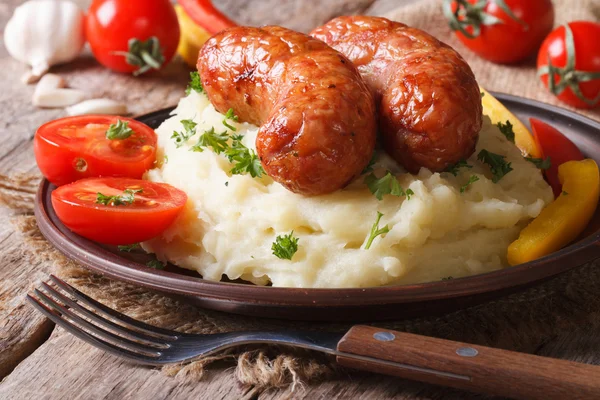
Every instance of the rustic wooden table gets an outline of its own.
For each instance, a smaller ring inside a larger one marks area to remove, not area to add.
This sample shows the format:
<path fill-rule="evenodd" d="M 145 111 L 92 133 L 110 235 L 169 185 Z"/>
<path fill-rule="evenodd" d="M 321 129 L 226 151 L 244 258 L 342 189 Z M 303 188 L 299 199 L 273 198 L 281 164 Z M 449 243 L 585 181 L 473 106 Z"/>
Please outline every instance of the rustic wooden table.
<path fill-rule="evenodd" d="M 155 370 L 131 365 L 92 347 L 55 327 L 25 302 L 25 295 L 35 283 L 47 278 L 51 270 L 49 263 L 34 262 L 23 255 L 21 237 L 11 223 L 11 211 L 0 206 L 0 380 L 0 399 L 102 399 L 176 399 L 190 398 L 203 399 L 280 399 L 295 396 L 299 398 L 393 398 L 403 384 L 402 380 L 366 374 L 352 375 L 351 379 L 344 379 L 307 387 L 293 394 L 286 390 L 262 392 L 256 388 L 241 388 L 237 383 L 230 365 L 211 369 L 199 384 L 186 385 Z M 43 110 L 33 107 L 30 100 L 34 87 L 21 84 L 20 77 L 25 69 L 23 65 L 10 58 L 2 44 L 0 50 L 0 174 L 7 175 L 36 171 L 32 148 L 33 133 L 39 124 L 63 115 L 63 110 Z M 112 73 L 96 64 L 90 55 L 84 55 L 75 62 L 53 69 L 65 78 L 71 86 L 84 89 L 97 97 L 108 97 L 129 103 L 134 114 L 140 114 L 175 104 L 182 95 L 188 75 L 183 63 L 173 63 L 164 71 L 149 77 L 137 78 Z M 338 14 L 359 13 L 382 14 L 391 9 L 416 0 L 259 0 L 249 1 L 223 0 L 218 4 L 238 21 L 249 24 L 276 23 L 306 31 Z M 1 32 L 17 5 L 25 0 L 1 0 L 0 5 L 0 28 Z M 85 8 L 90 0 L 76 0 Z"/>

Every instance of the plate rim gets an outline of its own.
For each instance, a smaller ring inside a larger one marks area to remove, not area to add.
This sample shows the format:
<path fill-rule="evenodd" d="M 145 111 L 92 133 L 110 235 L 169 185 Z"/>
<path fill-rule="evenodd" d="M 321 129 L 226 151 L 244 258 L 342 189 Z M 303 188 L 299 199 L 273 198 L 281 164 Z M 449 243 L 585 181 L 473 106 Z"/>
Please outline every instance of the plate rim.
<path fill-rule="evenodd" d="M 580 241 L 531 262 L 471 276 L 447 280 L 405 285 L 358 288 L 310 288 L 276 287 L 206 280 L 201 277 L 188 276 L 172 272 L 151 269 L 142 264 L 123 258 L 93 242 L 68 231 L 57 219 L 48 209 L 51 205 L 48 192 L 52 185 L 43 178 L 35 198 L 34 213 L 42 234 L 63 254 L 90 269 L 112 278 L 157 290 L 176 294 L 225 301 L 250 303 L 263 306 L 309 307 L 352 306 L 363 306 L 383 304 L 394 304 L 441 300 L 505 290 L 538 282 L 592 261 L 600 257 L 600 229 Z M 600 123 L 569 110 L 534 100 L 502 93 L 491 92 L 498 100 L 520 103 L 530 107 L 539 108 L 573 119 L 600 131 Z M 544 275 L 535 272 L 550 260 L 569 256 L 575 253 L 582 253 L 577 262 L 546 269 Z M 147 120 L 169 112 L 174 108 L 164 108 L 135 118 Z"/>

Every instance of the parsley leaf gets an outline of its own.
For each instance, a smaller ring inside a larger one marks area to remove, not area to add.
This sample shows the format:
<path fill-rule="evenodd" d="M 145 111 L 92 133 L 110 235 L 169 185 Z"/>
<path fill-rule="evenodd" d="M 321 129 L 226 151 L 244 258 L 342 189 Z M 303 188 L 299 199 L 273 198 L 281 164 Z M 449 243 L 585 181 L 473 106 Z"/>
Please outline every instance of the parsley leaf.
<path fill-rule="evenodd" d="M 182 120 L 179 122 L 183 125 L 184 131 L 182 132 L 177 132 L 175 130 L 170 138 L 175 139 L 176 147 L 179 148 L 185 143 L 196 133 L 195 129 L 197 125 L 194 121 L 190 119 L 191 120 Z"/>
<path fill-rule="evenodd" d="M 511 163 L 505 161 L 505 156 L 499 155 L 488 151 L 484 149 L 478 153 L 477 159 L 481 161 L 489 166 L 493 176 L 492 181 L 496 183 L 512 170 Z"/>
<path fill-rule="evenodd" d="M 373 193 L 378 200 L 382 200 L 384 195 L 390 194 L 398 197 L 405 196 L 410 200 L 410 196 L 415 194 L 410 188 L 405 192 L 400 185 L 396 177 L 388 170 L 382 178 L 377 178 L 375 174 L 371 173 L 365 177 L 364 182 L 372 193 Z"/>
<path fill-rule="evenodd" d="M 203 93 L 204 91 L 203 85 L 202 85 L 199 73 L 197 72 L 191 72 L 190 75 L 190 81 L 186 89 L 186 95 L 190 94 L 192 90 L 198 93 Z"/>
<path fill-rule="evenodd" d="M 568 195 L 569 193 L 563 190 L 561 194 L 564 195 Z"/>
<path fill-rule="evenodd" d="M 460 168 L 472 168 L 472 166 L 468 164 L 467 164 L 466 160 L 459 160 L 457 163 L 446 168 L 444 171 L 445 172 L 451 173 L 452 175 L 457 176 Z"/>
<path fill-rule="evenodd" d="M 146 263 L 146 267 L 147 266 L 154 269 L 162 270 L 165 268 L 166 264 L 164 264 L 160 261 L 156 259 L 152 259 Z"/>
<path fill-rule="evenodd" d="M 532 163 L 539 169 L 546 170 L 550 168 L 551 166 L 551 160 L 549 156 L 545 159 L 539 158 L 525 157 L 526 160 Z"/>
<path fill-rule="evenodd" d="M 485 94 L 484 92 L 480 92 L 480 98 L 482 98 L 486 95 Z"/>
<path fill-rule="evenodd" d="M 110 140 L 114 140 L 116 139 L 121 140 L 126 139 L 131 136 L 135 132 L 128 126 L 130 122 L 123 122 L 119 118 L 115 124 L 111 124 L 106 132 L 106 138 Z"/>
<path fill-rule="evenodd" d="M 278 236 L 272 246 L 273 255 L 281 259 L 291 260 L 293 256 L 298 250 L 298 244 L 299 238 L 293 237 L 293 230 L 290 234 L 282 236 Z"/>
<path fill-rule="evenodd" d="M 379 226 L 379 223 L 383 215 L 383 214 L 378 211 L 377 214 L 377 218 L 371 229 L 366 245 L 365 244 L 365 249 L 369 249 L 373 241 L 377 236 L 385 234 L 389 232 L 389 228 L 387 224 L 382 228 L 380 230 Z"/>
<path fill-rule="evenodd" d="M 96 202 L 98 204 L 117 206 L 122 205 L 129 205 L 133 203 L 135 199 L 135 194 L 140 193 L 144 190 L 142 189 L 133 190 L 131 189 L 124 189 L 123 195 L 107 196 L 99 192 L 97 193 Z"/>
<path fill-rule="evenodd" d="M 479 181 L 479 177 L 475 175 L 472 175 L 467 182 L 467 183 L 460 187 L 460 193 L 464 193 L 469 186 L 473 183 Z"/>
<path fill-rule="evenodd" d="M 365 167 L 361 173 L 361 175 L 373 172 L 375 163 L 377 158 L 377 152 L 374 152 L 369 162 L 366 167 Z"/>
<path fill-rule="evenodd" d="M 190 151 L 199 152 L 203 152 L 205 147 L 211 147 L 216 154 L 220 154 L 228 148 L 228 144 L 229 136 L 227 133 L 228 132 L 216 133 L 213 126 L 211 129 L 204 132 L 199 138 L 197 143 L 190 148 Z"/>
<path fill-rule="evenodd" d="M 247 148 L 241 141 L 242 136 L 234 136 L 231 146 L 225 149 L 225 154 L 229 160 L 231 162 L 235 164 L 230 172 L 233 174 L 243 174 L 248 173 L 253 177 L 261 177 L 265 172 L 258 157 L 254 151 L 254 150 Z"/>
<path fill-rule="evenodd" d="M 118 246 L 118 250 L 124 252 L 131 252 L 133 251 L 141 248 L 139 243 L 133 243 L 135 244 L 125 245 L 120 245 Z"/>
<path fill-rule="evenodd" d="M 228 119 L 229 120 L 237 122 L 238 120 L 238 116 L 234 114 L 234 112 L 233 108 L 231 108 L 225 113 L 225 118 L 222 122 L 224 126 L 225 126 L 234 132 L 238 130 L 233 126 L 228 123 Z"/>
<path fill-rule="evenodd" d="M 515 143 L 515 134 L 513 130 L 513 126 L 508 119 L 504 125 L 503 123 L 498 121 L 497 126 L 501 132 L 510 142 Z"/>
<path fill-rule="evenodd" d="M 445 277 L 441 279 L 443 281 L 455 279 L 451 276 L 447 276 L 449 277 Z"/>

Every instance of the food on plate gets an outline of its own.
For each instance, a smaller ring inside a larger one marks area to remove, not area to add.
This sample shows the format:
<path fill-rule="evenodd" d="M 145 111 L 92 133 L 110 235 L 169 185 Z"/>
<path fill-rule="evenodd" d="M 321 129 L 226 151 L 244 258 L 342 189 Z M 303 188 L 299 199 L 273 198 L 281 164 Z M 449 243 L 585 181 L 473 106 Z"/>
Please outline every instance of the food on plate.
<path fill-rule="evenodd" d="M 280 27 L 269 26 L 261 28 L 237 27 L 225 30 L 211 37 L 202 48 L 198 60 L 198 68 L 204 89 L 215 108 L 223 114 L 231 114 L 228 118 L 261 126 L 256 138 L 256 152 L 264 169 L 269 176 L 293 192 L 309 195 L 330 193 L 342 188 L 359 175 L 372 157 L 376 138 L 375 106 L 371 94 L 354 66 L 347 58 L 324 43 L 309 36 Z"/>
<path fill-rule="evenodd" d="M 519 238 L 508 247 L 508 261 L 512 266 L 534 260 L 558 250 L 570 243 L 584 230 L 595 211 L 599 200 L 600 188 L 600 182 L 598 166 L 594 160 L 587 159 L 580 161 L 570 161 L 558 166 L 558 177 L 562 186 L 562 192 L 555 201 L 541 211 L 539 216 L 521 231 Z"/>
<path fill-rule="evenodd" d="M 180 32 L 176 13 L 169 0 L 153 0 L 149 2 L 145 0 L 93 0 L 88 10 L 86 21 L 86 36 L 95 57 L 101 64 L 116 71 L 138 75 L 142 74 L 153 69 L 159 69 L 168 63 L 175 54 L 179 42 Z"/>
<path fill-rule="evenodd" d="M 485 116 L 475 154 L 444 172 L 434 173 L 424 168 L 417 174 L 409 174 L 381 149 L 362 175 L 340 190 L 320 196 L 307 196 L 291 192 L 265 174 L 253 177 L 250 171 L 234 170 L 238 163 L 228 157 L 228 150 L 242 146 L 254 150 L 259 127 L 230 120 L 215 109 L 198 85 L 194 85 L 169 119 L 156 130 L 158 137 L 157 167 L 147 172 L 144 179 L 167 183 L 186 192 L 190 199 L 180 217 L 161 236 L 141 244 L 146 250 L 181 267 L 197 271 L 207 280 L 240 279 L 263 285 L 295 287 L 364 287 L 434 281 L 451 276 L 457 278 L 499 269 L 507 265 L 506 254 L 509 244 L 517 238 L 521 229 L 553 200 L 552 191 L 535 165 L 523 158 L 521 152 Z"/>
<path fill-rule="evenodd" d="M 444 13 L 456 35 L 465 46 L 481 57 L 496 63 L 513 63 L 521 61 L 535 53 L 546 36 L 552 29 L 554 21 L 554 10 L 551 0 L 444 0 L 443 7 Z"/>
<path fill-rule="evenodd" d="M 4 31 L 4 43 L 9 54 L 14 58 L 31 66 L 31 71 L 24 76 L 25 83 L 32 83 L 38 80 L 54 65 L 71 61 L 77 57 L 85 44 L 84 21 L 84 13 L 74 2 L 63 0 L 52 1 L 37 0 L 26 2 L 16 8 L 14 14 L 8 22 Z"/>
<path fill-rule="evenodd" d="M 155 237 L 173 223 L 186 203 L 187 197 L 185 193 L 169 185 L 128 178 L 89 178 L 62 186 L 52 192 L 52 205 L 59 219 L 71 230 L 87 238 L 101 243 L 119 245 L 135 243 Z"/>
<path fill-rule="evenodd" d="M 226 16 L 214 7 L 211 0 L 178 0 L 178 2 L 185 11 L 194 22 L 212 35 L 225 29 L 236 26 L 236 23 L 232 21 Z"/>
<path fill-rule="evenodd" d="M 553 189 L 555 197 L 559 197 L 563 189 L 559 176 L 559 167 L 566 162 L 571 161 L 583 160 L 584 156 L 576 145 L 559 131 L 555 128 L 535 118 L 530 118 L 531 127 L 537 144 L 541 151 L 542 157 L 550 160 L 551 165 L 545 171 L 546 179 Z"/>
<path fill-rule="evenodd" d="M 312 36 L 322 40 L 348 57 L 358 68 L 374 96 L 378 109 L 380 130 L 386 151 L 410 172 L 417 173 L 422 166 L 434 171 L 441 171 L 473 154 L 481 126 L 482 111 L 479 87 L 469 66 L 456 51 L 421 30 L 382 18 L 363 16 L 337 17 L 311 32 Z"/>
<path fill-rule="evenodd" d="M 524 156 L 536 158 L 541 158 L 542 154 L 532 135 L 524 124 L 501 103 L 487 91 L 480 87 L 482 98 L 483 114 L 488 116 L 494 125 L 506 126 L 510 126 L 514 135 L 514 143 L 522 152 Z"/>
<path fill-rule="evenodd" d="M 178 18 L 181 34 L 177 52 L 190 67 L 195 67 L 197 62 L 198 54 L 202 45 L 210 38 L 211 34 L 194 22 L 180 5 L 176 5 L 175 8 Z"/>
<path fill-rule="evenodd" d="M 58 186 L 66 184 L 83 178 L 105 176 L 117 176 L 133 178 L 141 178 L 144 172 L 152 167 L 155 160 L 157 139 L 155 132 L 148 126 L 138 121 L 127 118 L 101 115 L 84 116 L 63 118 L 45 124 L 37 129 L 34 139 L 34 152 L 39 169 L 48 180 Z"/>
<path fill-rule="evenodd" d="M 538 72 L 544 85 L 563 102 L 572 106 L 582 108 L 593 108 L 600 105 L 600 41 L 600 23 L 588 21 L 575 21 L 556 28 L 544 41 L 539 51 L 537 61 Z"/>

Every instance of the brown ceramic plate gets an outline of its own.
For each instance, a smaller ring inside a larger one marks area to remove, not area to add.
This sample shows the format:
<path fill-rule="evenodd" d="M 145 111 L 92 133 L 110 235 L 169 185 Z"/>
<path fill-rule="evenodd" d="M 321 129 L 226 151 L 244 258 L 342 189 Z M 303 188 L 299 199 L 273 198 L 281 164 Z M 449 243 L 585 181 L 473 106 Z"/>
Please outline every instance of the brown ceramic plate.
<path fill-rule="evenodd" d="M 404 318 L 445 312 L 483 302 L 522 289 L 600 257 L 600 210 L 596 214 L 586 230 L 577 241 L 557 252 L 529 263 L 471 277 L 429 283 L 359 289 L 304 289 L 263 287 L 237 282 L 215 282 L 204 280 L 193 272 L 169 266 L 163 272 L 145 266 L 145 255 L 122 253 L 112 247 L 100 245 L 72 233 L 58 219 L 51 206 L 50 195 L 55 186 L 44 180 L 37 195 L 35 213 L 42 233 L 63 253 L 90 269 L 115 279 L 182 296 L 204 307 L 234 313 L 258 316 L 305 320 L 375 320 Z M 534 117 L 550 123 L 571 138 L 586 155 L 600 163 L 600 124 L 570 111 L 538 102 L 503 94 L 494 94 L 500 101 L 525 122 Z M 171 109 L 166 109 L 137 118 L 155 128 L 167 118 Z"/>

